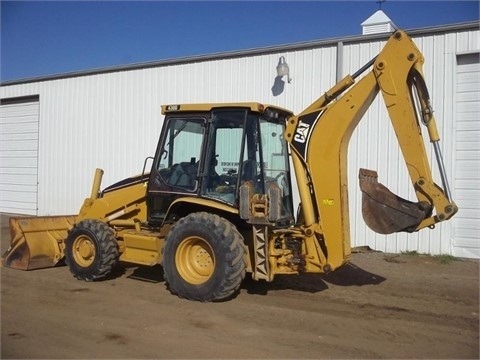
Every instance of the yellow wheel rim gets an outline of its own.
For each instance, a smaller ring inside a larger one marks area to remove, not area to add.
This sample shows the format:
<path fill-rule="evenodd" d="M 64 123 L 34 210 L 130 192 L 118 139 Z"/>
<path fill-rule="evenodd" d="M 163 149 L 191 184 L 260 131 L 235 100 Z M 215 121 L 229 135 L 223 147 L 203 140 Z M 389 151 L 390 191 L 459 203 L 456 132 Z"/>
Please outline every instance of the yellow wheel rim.
<path fill-rule="evenodd" d="M 79 266 L 86 267 L 90 266 L 94 262 L 95 258 L 95 246 L 91 239 L 87 236 L 82 236 L 77 237 L 74 241 L 73 246 L 73 257 L 75 261 Z"/>
<path fill-rule="evenodd" d="M 177 269 L 181 277 L 186 281 L 192 284 L 201 284 L 206 282 L 213 274 L 215 267 L 215 260 L 213 250 L 207 241 L 199 237 L 192 236 L 184 239 L 180 244 L 175 255 L 175 261 Z"/>

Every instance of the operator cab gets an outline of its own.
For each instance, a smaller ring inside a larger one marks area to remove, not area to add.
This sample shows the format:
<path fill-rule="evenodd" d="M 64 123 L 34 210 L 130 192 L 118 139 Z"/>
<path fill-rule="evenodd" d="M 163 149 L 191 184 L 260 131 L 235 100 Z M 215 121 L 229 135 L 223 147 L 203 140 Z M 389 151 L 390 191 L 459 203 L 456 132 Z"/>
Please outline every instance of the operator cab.
<path fill-rule="evenodd" d="M 218 207 L 239 208 L 239 199 L 240 187 L 247 182 L 253 194 L 267 194 L 270 187 L 274 186 L 279 188 L 281 208 L 280 215 L 276 225 L 293 223 L 293 206 L 289 164 L 289 156 L 287 144 L 283 136 L 287 119 L 292 115 L 289 111 L 279 108 L 266 106 L 256 103 L 235 104 L 171 105 L 162 107 L 162 112 L 165 116 L 164 124 L 150 175 L 147 198 L 148 220 L 153 223 L 162 223 L 181 215 L 182 209 L 169 209 L 171 204 L 179 198 L 191 197 L 207 199 L 219 203 Z M 184 208 L 194 203 L 199 206 L 213 206 L 199 200 L 185 199 Z"/>

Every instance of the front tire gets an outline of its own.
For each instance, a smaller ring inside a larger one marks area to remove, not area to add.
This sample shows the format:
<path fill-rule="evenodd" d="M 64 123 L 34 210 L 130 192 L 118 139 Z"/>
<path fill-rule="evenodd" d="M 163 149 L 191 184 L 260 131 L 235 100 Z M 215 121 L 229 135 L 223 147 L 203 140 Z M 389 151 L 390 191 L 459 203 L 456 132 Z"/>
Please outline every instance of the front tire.
<path fill-rule="evenodd" d="M 202 212 L 200 213 L 193 213 L 179 220 L 167 235 L 163 255 L 163 266 L 165 279 L 171 292 L 183 298 L 200 301 L 216 301 L 225 300 L 231 297 L 238 291 L 246 273 L 246 249 L 243 238 L 232 223 L 216 215 Z"/>
<path fill-rule="evenodd" d="M 96 220 L 83 220 L 74 226 L 70 232 L 65 242 L 65 258 L 71 272 L 77 279 L 82 280 L 90 281 L 103 279 L 109 275 L 116 264 L 118 263 L 119 255 L 118 245 L 112 229 L 106 223 Z"/>

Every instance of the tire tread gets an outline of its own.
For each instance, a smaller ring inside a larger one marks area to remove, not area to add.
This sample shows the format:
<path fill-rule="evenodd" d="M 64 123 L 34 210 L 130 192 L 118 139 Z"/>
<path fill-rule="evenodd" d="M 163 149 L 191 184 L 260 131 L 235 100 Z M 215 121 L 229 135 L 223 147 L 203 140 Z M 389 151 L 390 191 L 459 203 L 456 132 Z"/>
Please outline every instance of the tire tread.
<path fill-rule="evenodd" d="M 164 274 L 167 285 L 170 291 L 182 298 L 201 301 L 219 301 L 226 300 L 234 295 L 239 290 L 246 273 L 246 247 L 242 236 L 233 224 L 218 215 L 204 212 L 200 212 L 190 214 L 185 217 L 180 219 L 172 227 L 166 238 L 166 242 L 164 254 Z M 186 226 L 193 226 L 205 228 L 212 232 L 220 245 L 219 250 L 224 252 L 226 262 L 223 277 L 212 293 L 205 294 L 200 291 L 185 291 L 183 287 L 177 285 L 181 280 L 176 277 L 180 276 L 174 270 L 175 265 L 173 259 L 169 259 L 173 256 L 173 249 L 165 249 L 171 245 L 169 242 L 180 240 L 175 238 L 178 230 Z"/>

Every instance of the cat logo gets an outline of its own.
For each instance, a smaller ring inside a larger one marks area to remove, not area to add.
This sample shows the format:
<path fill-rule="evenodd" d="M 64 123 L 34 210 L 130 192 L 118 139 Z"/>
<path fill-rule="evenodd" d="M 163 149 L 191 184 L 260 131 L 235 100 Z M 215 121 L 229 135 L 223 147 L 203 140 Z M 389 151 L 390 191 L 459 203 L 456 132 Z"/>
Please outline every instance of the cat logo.
<path fill-rule="evenodd" d="M 310 128 L 310 125 L 301 121 L 299 121 L 294 138 L 294 140 L 301 143 L 305 143 L 307 139 Z"/>

